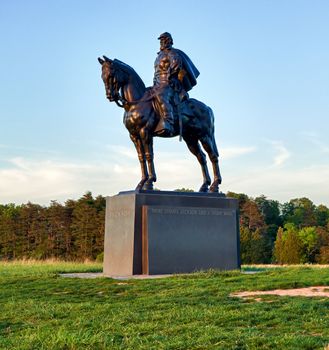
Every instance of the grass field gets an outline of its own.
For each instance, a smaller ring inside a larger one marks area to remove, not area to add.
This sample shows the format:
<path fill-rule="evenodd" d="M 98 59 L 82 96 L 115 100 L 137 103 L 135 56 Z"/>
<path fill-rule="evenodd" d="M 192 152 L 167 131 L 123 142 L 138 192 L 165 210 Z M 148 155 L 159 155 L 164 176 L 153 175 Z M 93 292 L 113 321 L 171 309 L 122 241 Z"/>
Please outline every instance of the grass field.
<path fill-rule="evenodd" d="M 101 271 L 101 265 L 93 264 L 53 263 L 23 263 L 0 263 L 0 349 L 158 349 L 295 349 L 325 349 L 329 343 L 329 298 L 263 296 L 261 301 L 233 298 L 228 295 L 232 292 L 247 290 L 260 290 L 318 285 L 329 285 L 329 268 L 297 267 L 289 267 L 265 269 L 256 274 L 242 274 L 238 272 L 216 272 L 212 271 L 163 279 L 119 281 L 105 278 L 89 279 L 75 279 L 58 277 L 60 272 L 72 272 Z"/>

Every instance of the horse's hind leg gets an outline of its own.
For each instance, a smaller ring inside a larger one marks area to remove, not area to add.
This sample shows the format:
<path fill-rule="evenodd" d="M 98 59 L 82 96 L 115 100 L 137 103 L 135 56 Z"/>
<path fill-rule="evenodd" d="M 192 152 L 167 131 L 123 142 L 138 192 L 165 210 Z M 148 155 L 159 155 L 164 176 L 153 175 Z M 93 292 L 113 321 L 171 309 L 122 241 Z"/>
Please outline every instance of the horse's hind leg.
<path fill-rule="evenodd" d="M 143 187 L 148 178 L 148 172 L 146 164 L 146 159 L 144 150 L 143 145 L 139 137 L 130 134 L 130 137 L 134 144 L 137 152 L 141 168 L 142 177 L 136 188 L 137 191 L 141 190 Z"/>
<path fill-rule="evenodd" d="M 209 174 L 205 155 L 202 151 L 197 139 L 195 138 L 190 138 L 184 137 L 184 139 L 189 149 L 196 157 L 201 165 L 203 177 L 203 183 L 199 190 L 199 192 L 208 192 L 208 188 L 210 184 L 211 180 Z"/>
<path fill-rule="evenodd" d="M 201 142 L 203 147 L 206 151 L 211 161 L 213 169 L 214 176 L 214 180 L 209 189 L 209 192 L 218 192 L 219 190 L 219 185 L 221 184 L 222 180 L 219 167 L 218 156 L 217 146 L 216 146 L 214 137 L 211 137 L 207 136 L 203 138 L 202 137 Z"/>

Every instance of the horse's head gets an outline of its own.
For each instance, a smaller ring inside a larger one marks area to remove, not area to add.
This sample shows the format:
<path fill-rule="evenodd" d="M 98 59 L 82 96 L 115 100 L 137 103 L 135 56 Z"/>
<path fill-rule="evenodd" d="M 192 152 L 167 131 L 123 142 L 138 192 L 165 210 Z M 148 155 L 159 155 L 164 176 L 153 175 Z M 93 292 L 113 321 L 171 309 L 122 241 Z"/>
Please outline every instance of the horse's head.
<path fill-rule="evenodd" d="M 116 102 L 118 106 L 123 107 L 127 103 L 138 100 L 144 95 L 146 89 L 144 84 L 142 80 L 132 67 L 121 61 L 117 59 L 112 60 L 103 55 L 104 59 L 98 58 L 99 63 L 102 65 L 102 79 L 104 83 L 106 92 L 106 96 L 112 103 L 112 101 Z"/>
<path fill-rule="evenodd" d="M 126 79 L 126 75 L 123 70 L 121 70 L 117 61 L 110 59 L 103 55 L 104 59 L 98 58 L 99 63 L 102 65 L 102 79 L 105 86 L 106 96 L 111 102 L 120 100 L 120 89 L 125 83 Z"/>

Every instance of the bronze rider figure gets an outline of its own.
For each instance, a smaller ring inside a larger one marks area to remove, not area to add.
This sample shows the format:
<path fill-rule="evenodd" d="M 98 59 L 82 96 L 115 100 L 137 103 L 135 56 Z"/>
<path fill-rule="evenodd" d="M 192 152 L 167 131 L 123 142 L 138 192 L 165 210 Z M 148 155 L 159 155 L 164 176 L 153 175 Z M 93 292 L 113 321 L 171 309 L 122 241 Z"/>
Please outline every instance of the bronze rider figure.
<path fill-rule="evenodd" d="M 166 32 L 159 36 L 160 44 L 160 50 L 154 64 L 154 70 L 155 68 L 152 91 L 154 95 L 156 107 L 160 115 L 160 121 L 155 130 L 155 134 L 163 136 L 172 136 L 174 132 L 174 115 L 175 113 L 174 106 L 178 104 L 189 96 L 187 93 L 197 82 L 196 80 L 199 75 L 199 72 L 190 59 L 184 52 L 173 47 L 173 40 L 171 34 Z"/>

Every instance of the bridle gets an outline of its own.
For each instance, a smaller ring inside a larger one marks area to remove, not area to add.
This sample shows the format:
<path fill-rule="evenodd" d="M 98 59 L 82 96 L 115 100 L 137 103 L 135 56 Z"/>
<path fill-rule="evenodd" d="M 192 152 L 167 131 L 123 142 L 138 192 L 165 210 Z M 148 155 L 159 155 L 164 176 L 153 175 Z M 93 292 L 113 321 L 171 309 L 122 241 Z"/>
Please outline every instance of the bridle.
<path fill-rule="evenodd" d="M 116 75 L 118 70 L 124 74 L 128 74 L 120 66 L 116 65 L 113 68 L 114 61 L 122 62 L 118 60 L 111 60 L 104 55 L 104 60 L 97 58 L 102 65 L 107 62 L 110 66 L 109 68 L 110 72 L 109 76 L 106 83 L 103 78 L 105 84 L 106 92 L 107 97 L 109 98 L 110 102 L 115 102 L 118 107 L 125 108 L 128 106 L 130 106 L 142 101 L 148 101 L 153 98 L 153 94 L 147 98 L 133 101 L 127 101 L 124 97 L 120 91 L 120 89 L 122 93 L 122 88 L 119 84 Z M 108 91 L 111 91 L 109 96 Z"/>
<path fill-rule="evenodd" d="M 106 87 L 109 91 L 110 89 L 110 94 L 111 98 L 119 107 L 124 108 L 125 105 L 127 101 L 126 101 L 120 93 L 120 88 L 119 84 L 113 75 L 109 74 L 111 75 L 108 78 L 108 83 Z"/>
<path fill-rule="evenodd" d="M 112 97 L 114 102 L 120 107 L 123 108 L 136 104 L 136 103 L 150 101 L 154 98 L 154 93 L 149 94 L 147 98 L 144 99 L 142 96 L 142 98 L 138 100 L 128 101 L 124 98 L 120 92 L 121 87 L 119 86 L 118 81 L 114 82 L 114 76 L 111 75 L 109 78 L 109 85 L 115 89 L 114 93 Z M 122 71 L 119 67 L 115 69 L 118 70 Z"/>

